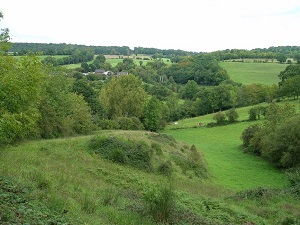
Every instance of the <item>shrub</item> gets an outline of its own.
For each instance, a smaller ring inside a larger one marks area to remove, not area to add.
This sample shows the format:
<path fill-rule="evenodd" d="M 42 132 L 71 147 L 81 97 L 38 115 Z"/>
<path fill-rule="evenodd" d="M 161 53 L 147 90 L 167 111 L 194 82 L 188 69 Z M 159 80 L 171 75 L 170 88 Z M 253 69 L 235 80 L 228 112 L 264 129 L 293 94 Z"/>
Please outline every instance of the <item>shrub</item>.
<path fill-rule="evenodd" d="M 300 166 L 300 115 L 293 117 L 286 120 L 276 127 L 276 129 L 266 136 L 263 143 L 262 154 L 264 156 L 271 162 L 275 164 L 276 166 L 286 168 L 290 168 Z"/>
<path fill-rule="evenodd" d="M 226 115 L 228 119 L 229 123 L 233 123 L 236 122 L 239 116 L 235 108 L 232 108 L 226 112 Z"/>
<path fill-rule="evenodd" d="M 105 120 L 100 120 L 97 125 L 102 129 L 105 130 L 112 130 L 119 129 L 120 127 L 118 122 L 113 120 L 103 119 Z"/>
<path fill-rule="evenodd" d="M 252 108 L 250 108 L 248 112 L 249 116 L 249 120 L 252 121 L 256 120 L 256 110 L 253 106 Z"/>
<path fill-rule="evenodd" d="M 267 107 L 261 106 L 256 106 L 251 108 L 250 108 L 248 112 L 249 116 L 249 120 L 252 121 L 256 120 L 261 118 L 261 116 L 265 116 L 266 114 Z"/>
<path fill-rule="evenodd" d="M 226 120 L 225 115 L 223 112 L 219 111 L 218 113 L 214 114 L 213 118 L 216 122 L 219 126 L 220 125 L 224 124 Z"/>
<path fill-rule="evenodd" d="M 115 137 L 110 137 L 96 136 L 91 139 L 89 143 L 89 148 L 96 152 L 102 157 L 111 161 L 122 164 L 127 164 L 136 168 L 143 169 L 148 170 L 146 171 L 151 171 L 153 168 L 151 161 L 151 149 L 149 145 L 142 141 L 128 140 L 123 139 Z"/>
<path fill-rule="evenodd" d="M 153 218 L 156 222 L 163 223 L 168 223 L 172 224 L 172 219 L 175 209 L 176 197 L 172 186 L 167 187 L 162 187 L 158 189 L 151 189 L 147 192 L 144 195 L 144 199 L 147 207 L 147 211 Z"/>
<path fill-rule="evenodd" d="M 116 120 L 116 121 L 119 125 L 119 129 L 126 130 L 141 130 L 143 129 L 143 125 L 140 120 L 136 117 L 130 117 L 132 118 L 126 117 L 118 117 Z"/>
<path fill-rule="evenodd" d="M 172 166 L 170 161 L 166 161 L 166 162 L 161 163 L 158 168 L 158 171 L 160 174 L 169 176 L 171 175 L 173 170 L 172 167 Z"/>
<path fill-rule="evenodd" d="M 248 147 L 249 147 L 251 139 L 255 136 L 253 135 L 258 132 L 259 130 L 260 132 L 261 126 L 257 124 L 255 124 L 250 126 L 244 130 L 241 136 L 241 138 L 243 142 L 243 147 L 247 148 Z"/>

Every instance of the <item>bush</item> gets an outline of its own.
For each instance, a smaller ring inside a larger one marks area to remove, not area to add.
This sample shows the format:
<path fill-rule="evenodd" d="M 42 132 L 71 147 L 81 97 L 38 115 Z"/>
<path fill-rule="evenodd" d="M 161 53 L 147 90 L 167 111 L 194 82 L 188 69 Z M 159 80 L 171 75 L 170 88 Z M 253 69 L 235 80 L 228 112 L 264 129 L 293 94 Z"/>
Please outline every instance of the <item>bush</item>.
<path fill-rule="evenodd" d="M 158 171 L 160 174 L 169 176 L 171 175 L 173 170 L 172 167 L 172 166 L 170 161 L 166 161 L 166 162 L 161 163 L 158 168 Z"/>
<path fill-rule="evenodd" d="M 225 124 L 226 120 L 225 115 L 223 112 L 219 111 L 218 113 L 214 114 L 213 118 L 216 122 L 219 126 L 220 125 Z"/>
<path fill-rule="evenodd" d="M 144 128 L 143 125 L 140 120 L 136 117 L 118 117 L 116 120 L 116 121 L 119 125 L 119 129 L 126 130 L 142 130 Z"/>
<path fill-rule="evenodd" d="M 226 115 L 228 119 L 229 123 L 233 123 L 236 122 L 239 117 L 239 116 L 235 108 L 232 108 L 226 112 Z"/>
<path fill-rule="evenodd" d="M 255 133 L 259 132 L 261 128 L 262 127 L 258 124 L 255 124 L 250 126 L 244 130 L 241 136 L 241 138 L 243 142 L 243 147 L 245 148 L 249 147 L 251 139 L 254 137 Z"/>
<path fill-rule="evenodd" d="M 151 148 L 145 142 L 132 140 L 125 140 L 120 138 L 114 137 L 110 137 L 96 136 L 91 139 L 89 143 L 89 148 L 98 153 L 102 157 L 111 161 L 122 164 L 127 164 L 133 167 L 146 170 L 147 171 L 151 171 L 153 168 L 151 161 Z"/>
<path fill-rule="evenodd" d="M 249 120 L 252 121 L 256 120 L 261 118 L 261 116 L 265 116 L 266 115 L 266 111 L 267 107 L 261 106 L 257 106 L 250 108 L 248 112 L 249 116 Z"/>
<path fill-rule="evenodd" d="M 101 129 L 106 130 L 112 130 L 119 129 L 120 127 L 119 123 L 117 121 L 105 119 L 104 120 L 100 120 L 97 124 Z"/>
<path fill-rule="evenodd" d="M 290 168 L 300 166 L 300 115 L 293 117 L 286 120 L 276 127 L 277 128 L 266 136 L 263 143 L 262 154 L 265 157 L 271 162 L 275 164 L 276 166 L 284 168 Z"/>

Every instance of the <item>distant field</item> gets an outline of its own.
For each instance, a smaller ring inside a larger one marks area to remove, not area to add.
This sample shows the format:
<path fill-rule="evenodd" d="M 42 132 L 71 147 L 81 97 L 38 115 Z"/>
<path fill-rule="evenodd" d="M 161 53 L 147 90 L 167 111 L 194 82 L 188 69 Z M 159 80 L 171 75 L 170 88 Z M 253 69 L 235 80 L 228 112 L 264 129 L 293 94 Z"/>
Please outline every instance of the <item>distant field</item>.
<path fill-rule="evenodd" d="M 113 67 L 117 65 L 118 63 L 123 61 L 124 58 L 132 58 L 134 62 L 136 65 L 140 65 L 140 60 L 142 63 L 142 65 L 146 65 L 149 61 L 153 61 L 152 60 L 145 60 L 142 58 L 148 58 L 150 59 L 150 56 L 146 55 L 130 56 L 123 56 L 123 58 L 119 58 L 119 56 L 117 55 L 105 55 L 106 59 L 106 62 L 110 63 Z M 170 59 L 166 58 L 163 58 L 161 59 L 164 63 L 169 64 L 171 63 Z M 142 59 L 136 59 L 136 57 L 140 58 Z"/>
<path fill-rule="evenodd" d="M 233 81 L 245 84 L 257 83 L 269 85 L 273 84 L 277 84 L 279 81 L 278 74 L 286 68 L 287 64 L 271 63 L 256 63 L 228 62 L 219 62 L 220 66 L 224 68 L 228 73 L 230 77 Z"/>
<path fill-rule="evenodd" d="M 134 63 L 137 65 L 140 65 L 140 61 L 142 61 L 142 65 L 146 65 L 150 60 L 137 59 L 132 56 L 123 56 L 123 58 L 119 58 L 119 56 L 117 55 L 105 55 L 106 59 L 106 62 L 110 63 L 114 68 L 118 63 L 122 62 L 124 58 L 133 58 Z M 79 64 L 72 64 L 63 66 L 67 68 L 69 69 L 73 69 L 77 68 L 81 66 L 81 63 L 77 63 Z M 164 58 L 162 59 L 164 63 L 169 64 L 171 63 L 169 59 L 168 58 Z M 144 58 L 148 58 L 150 59 L 150 56 L 144 55 L 139 55 L 136 57 Z M 92 63 L 92 61 L 91 61 L 87 64 Z"/>

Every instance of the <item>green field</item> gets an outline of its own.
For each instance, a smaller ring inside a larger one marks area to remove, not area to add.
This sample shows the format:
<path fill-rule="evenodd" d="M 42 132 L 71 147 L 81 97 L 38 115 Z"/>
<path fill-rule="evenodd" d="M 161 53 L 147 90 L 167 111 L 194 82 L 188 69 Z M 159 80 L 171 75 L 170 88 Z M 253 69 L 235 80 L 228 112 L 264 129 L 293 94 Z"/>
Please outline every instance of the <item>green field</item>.
<path fill-rule="evenodd" d="M 252 63 L 240 62 L 220 62 L 219 65 L 227 71 L 231 79 L 236 82 L 244 84 L 249 84 L 256 83 L 269 85 L 274 84 L 278 84 L 279 81 L 278 74 L 286 68 L 287 64 L 271 63 L 258 63 L 250 62 Z"/>
<path fill-rule="evenodd" d="M 110 63 L 113 67 L 117 65 L 119 63 L 123 61 L 123 59 L 121 58 L 108 58 L 107 57 L 106 62 Z M 135 59 L 133 59 L 133 61 L 136 65 L 140 65 L 140 62 L 142 62 L 142 65 L 146 65 L 147 63 L 153 61 L 151 60 Z M 171 63 L 169 59 L 165 58 L 163 58 L 162 61 L 167 64 L 170 64 Z M 149 56 L 148 57 L 149 59 Z"/>
<path fill-rule="evenodd" d="M 114 67 L 119 63 L 123 61 L 124 60 L 122 59 L 127 57 L 125 56 L 122 57 L 124 58 L 118 58 L 118 56 L 112 55 L 106 55 L 106 62 L 110 63 L 112 66 L 113 67 Z M 140 60 L 142 63 L 142 65 L 146 65 L 147 63 L 151 61 L 152 60 L 148 60 L 138 59 L 133 58 L 134 63 L 139 66 L 140 64 Z M 69 69 L 73 69 L 81 67 L 81 63 L 76 64 L 65 65 L 63 66 Z M 163 58 L 162 61 L 167 64 L 169 64 L 171 63 L 169 59 L 167 58 Z M 149 56 L 136 56 L 139 57 L 145 57 L 149 58 Z M 92 61 L 86 63 L 88 63 L 88 64 L 92 63 Z M 130 58 L 134 57 L 132 56 L 128 57 Z"/>
<path fill-rule="evenodd" d="M 287 178 L 283 173 L 276 169 L 260 158 L 245 154 L 240 147 L 242 143 L 240 139 L 240 136 L 243 130 L 251 124 L 248 122 L 245 122 L 236 124 L 209 128 L 204 127 L 173 130 L 167 132 L 177 139 L 194 145 L 201 150 L 204 154 L 212 174 L 216 183 L 228 188 L 231 188 L 235 190 L 242 190 L 260 187 L 282 187 L 287 185 Z"/>

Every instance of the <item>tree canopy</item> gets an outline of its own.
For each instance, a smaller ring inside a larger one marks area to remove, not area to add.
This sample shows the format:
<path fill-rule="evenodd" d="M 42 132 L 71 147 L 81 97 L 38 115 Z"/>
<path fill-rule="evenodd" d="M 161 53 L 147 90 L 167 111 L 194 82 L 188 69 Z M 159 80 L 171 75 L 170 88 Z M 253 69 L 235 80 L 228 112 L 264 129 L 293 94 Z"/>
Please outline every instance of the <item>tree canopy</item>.
<path fill-rule="evenodd" d="M 119 77 L 114 77 L 107 85 L 102 88 L 100 95 L 100 101 L 103 105 L 107 112 L 108 118 L 125 117 L 136 117 L 140 118 L 143 114 L 143 110 L 147 95 L 142 85 L 141 79 L 132 75 L 122 75 Z"/>

